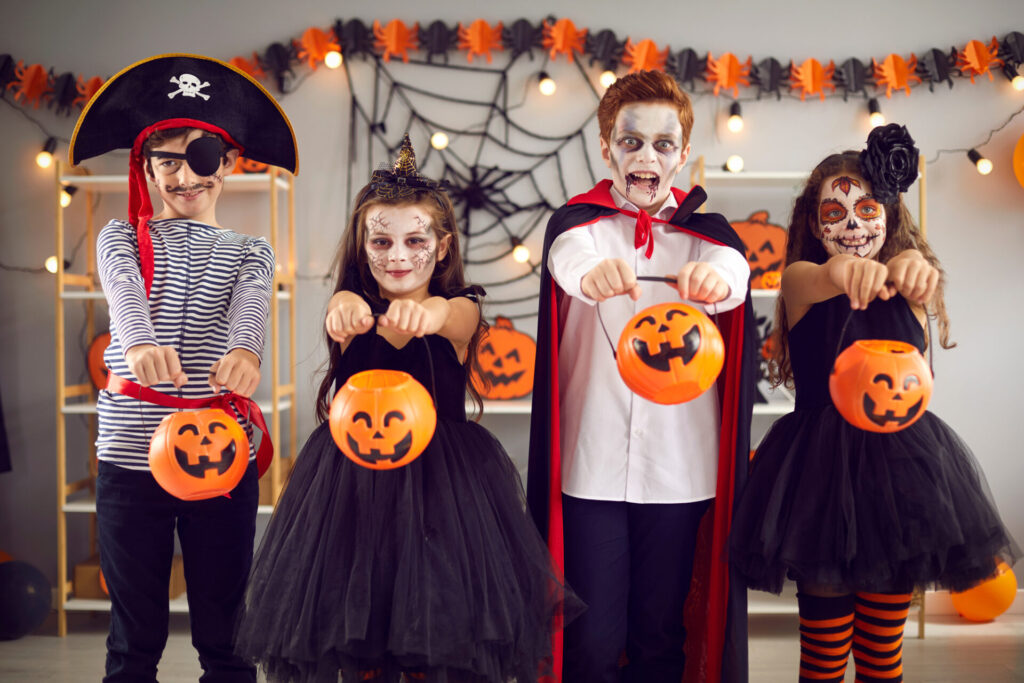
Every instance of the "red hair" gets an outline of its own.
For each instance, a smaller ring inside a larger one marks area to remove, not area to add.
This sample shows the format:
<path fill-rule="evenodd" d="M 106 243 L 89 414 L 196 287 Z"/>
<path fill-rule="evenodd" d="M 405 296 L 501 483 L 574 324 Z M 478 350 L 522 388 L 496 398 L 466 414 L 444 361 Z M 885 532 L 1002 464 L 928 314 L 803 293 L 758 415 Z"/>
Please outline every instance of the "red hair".
<path fill-rule="evenodd" d="M 651 70 L 631 73 L 618 79 L 607 90 L 599 103 L 597 112 L 601 138 L 610 141 L 618 113 L 623 106 L 639 102 L 647 103 L 664 102 L 677 107 L 682 132 L 682 145 L 687 145 L 693 126 L 694 114 L 690 98 L 679 86 L 675 79 L 664 72 Z"/>

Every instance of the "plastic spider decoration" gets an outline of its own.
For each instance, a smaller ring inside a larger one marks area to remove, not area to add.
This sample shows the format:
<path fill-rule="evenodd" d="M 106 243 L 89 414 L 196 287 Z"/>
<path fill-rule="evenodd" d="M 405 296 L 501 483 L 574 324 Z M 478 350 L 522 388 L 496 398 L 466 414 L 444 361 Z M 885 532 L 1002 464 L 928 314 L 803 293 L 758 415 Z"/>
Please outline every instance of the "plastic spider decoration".
<path fill-rule="evenodd" d="M 76 86 L 76 78 L 75 74 L 68 72 L 55 77 L 51 71 L 49 75 L 53 85 L 50 93 L 46 96 L 48 108 L 56 104 L 55 114 L 64 115 L 70 114 L 71 110 L 74 105 L 75 99 L 78 94 Z"/>
<path fill-rule="evenodd" d="M 245 58 L 240 56 L 236 56 L 229 61 L 231 65 L 252 77 L 257 79 L 261 79 L 266 75 L 263 69 L 261 68 L 259 55 L 253 51 L 251 60 Z"/>
<path fill-rule="evenodd" d="M 491 50 L 505 50 L 502 41 L 503 24 L 499 21 L 493 28 L 485 21 L 480 18 L 471 23 L 468 28 L 464 28 L 460 22 L 458 29 L 458 35 L 459 39 L 458 48 L 467 50 L 467 61 L 472 64 L 474 55 L 484 56 L 489 65 L 492 61 Z"/>
<path fill-rule="evenodd" d="M 760 99 L 762 94 L 775 94 L 777 99 L 781 99 L 780 88 L 787 83 L 789 72 L 777 59 L 770 57 L 753 66 L 750 76 L 751 83 L 758 87 L 758 94 L 756 98 Z"/>
<path fill-rule="evenodd" d="M 874 80 L 878 88 L 886 87 L 886 98 L 890 97 L 893 90 L 905 89 L 906 95 L 910 96 L 910 88 L 912 84 L 921 83 L 921 78 L 916 75 L 917 61 L 916 55 L 912 54 L 909 60 L 905 61 L 900 55 L 890 54 L 880 63 L 872 59 L 874 70 Z"/>
<path fill-rule="evenodd" d="M 990 69 L 1003 65 L 1003 60 L 998 57 L 999 43 L 994 35 L 988 45 L 978 40 L 971 40 L 959 54 L 956 66 L 962 74 L 969 76 L 973 85 L 975 76 L 987 74 L 990 80 L 994 79 Z"/>
<path fill-rule="evenodd" d="M 514 60 L 524 53 L 529 54 L 531 61 L 533 57 L 532 50 L 542 45 L 543 29 L 532 24 L 527 19 L 519 19 L 509 27 L 503 30 L 502 35 L 504 46 L 511 51 L 511 59 Z"/>
<path fill-rule="evenodd" d="M 654 70 L 664 71 L 670 50 L 667 46 L 663 51 L 659 52 L 656 44 L 650 39 L 643 40 L 635 45 L 628 37 L 624 49 L 625 54 L 622 59 L 623 63 L 630 67 L 630 73 L 639 71 Z"/>
<path fill-rule="evenodd" d="M 77 78 L 76 86 L 77 96 L 73 102 L 73 106 L 84 107 L 101 87 L 106 80 L 96 76 L 84 82 L 82 77 Z"/>
<path fill-rule="evenodd" d="M 713 94 L 717 96 L 720 90 L 733 90 L 733 97 L 738 97 L 738 85 L 750 86 L 748 78 L 752 62 L 752 57 L 748 56 L 746 62 L 740 62 L 736 56 L 729 52 L 724 53 L 717 59 L 709 52 L 707 58 L 707 68 L 705 79 L 709 83 L 714 82 Z"/>
<path fill-rule="evenodd" d="M 358 19 L 353 19 L 346 22 L 337 20 L 334 25 L 334 34 L 340 41 L 342 54 L 347 58 L 351 58 L 361 54 L 370 55 L 374 54 L 374 43 L 372 31 Z"/>
<path fill-rule="evenodd" d="M 26 67 L 20 59 L 14 69 L 14 77 L 7 85 L 7 89 L 13 89 L 15 102 L 24 97 L 24 105 L 32 104 L 34 108 L 38 108 L 42 98 L 51 92 L 50 77 L 46 70 L 39 63 Z"/>
<path fill-rule="evenodd" d="M 412 28 L 407 27 L 405 23 L 398 19 L 394 19 L 387 24 L 382 26 L 378 20 L 374 21 L 373 29 L 375 40 L 375 48 L 382 50 L 382 57 L 385 62 L 389 62 L 392 55 L 400 56 L 403 62 L 409 62 L 408 50 L 418 50 L 418 43 L 419 23 L 415 23 Z"/>
<path fill-rule="evenodd" d="M 598 62 L 607 70 L 614 70 L 622 57 L 623 47 L 612 30 L 605 29 L 595 34 L 588 35 L 585 42 L 585 52 L 591 56 L 590 63 L 591 67 Z"/>
<path fill-rule="evenodd" d="M 955 68 L 957 52 L 954 46 L 948 53 L 938 49 L 930 49 L 921 57 L 915 70 L 928 84 L 929 90 L 933 92 L 935 84 L 948 81 L 949 89 L 953 87 L 952 75 Z"/>
<path fill-rule="evenodd" d="M 686 48 L 670 56 L 667 65 L 667 69 L 675 78 L 680 85 L 688 84 L 688 89 L 692 92 L 695 86 L 694 80 L 703 76 L 707 68 L 707 62 L 705 58 L 701 57 L 691 48 Z"/>
<path fill-rule="evenodd" d="M 549 51 L 549 55 L 552 60 L 556 59 L 558 54 L 564 54 L 569 62 L 573 62 L 573 53 L 582 53 L 584 49 L 584 43 L 587 33 L 587 29 L 577 29 L 572 21 L 566 18 L 562 18 L 550 24 L 548 18 L 543 21 L 543 35 L 542 46 Z"/>
<path fill-rule="evenodd" d="M 458 32 L 448 27 L 443 21 L 437 20 L 419 31 L 419 46 L 426 51 L 426 60 L 432 64 L 435 56 L 442 57 L 446 65 L 448 62 L 448 52 L 455 47 L 459 36 Z"/>
<path fill-rule="evenodd" d="M 274 75 L 278 90 L 282 93 L 286 93 L 286 84 L 296 76 L 292 68 L 295 58 L 293 48 L 278 42 L 270 45 L 259 60 L 259 67 Z"/>
<path fill-rule="evenodd" d="M 792 63 L 790 69 L 790 88 L 800 90 L 800 98 L 803 102 L 807 95 L 819 95 L 821 100 L 825 100 L 825 90 L 830 89 L 833 93 L 836 87 L 833 82 L 833 77 L 835 70 L 834 62 L 830 60 L 829 65 L 826 67 L 816 60 L 812 58 L 806 60 L 798 66 Z"/>
<path fill-rule="evenodd" d="M 0 55 L 0 94 L 6 91 L 7 87 L 15 78 L 15 64 L 13 58 L 8 54 Z"/>
<path fill-rule="evenodd" d="M 301 38 L 293 42 L 293 48 L 297 51 L 296 56 L 299 61 L 305 60 L 312 70 L 316 70 L 318 64 L 323 62 L 328 53 L 334 51 L 340 51 L 340 46 L 332 31 L 327 31 L 314 27 L 310 27 L 302 34 Z"/>
<path fill-rule="evenodd" d="M 1003 38 L 999 51 L 999 57 L 1003 62 L 1003 71 L 1005 76 L 1011 80 L 1018 75 L 1018 69 L 1024 62 L 1024 34 L 1017 32 L 1012 32 Z"/>
<path fill-rule="evenodd" d="M 837 85 L 843 89 L 843 98 L 846 102 L 850 94 L 860 93 L 866 98 L 868 94 L 866 89 L 869 84 L 873 73 L 871 67 L 856 58 L 850 58 L 843 62 L 834 72 L 834 79 Z"/>

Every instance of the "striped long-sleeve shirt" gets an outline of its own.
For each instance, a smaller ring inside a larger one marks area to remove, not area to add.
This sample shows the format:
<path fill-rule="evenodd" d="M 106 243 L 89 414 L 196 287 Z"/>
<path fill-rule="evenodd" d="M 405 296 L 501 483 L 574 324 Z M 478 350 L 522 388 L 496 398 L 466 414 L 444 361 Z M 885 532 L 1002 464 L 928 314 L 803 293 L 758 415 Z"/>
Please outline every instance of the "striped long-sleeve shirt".
<path fill-rule="evenodd" d="M 213 394 L 208 382 L 210 366 L 232 349 L 243 348 L 262 358 L 275 262 L 274 252 L 266 240 L 239 234 L 190 220 L 169 219 L 150 222 L 155 269 L 149 300 L 141 276 L 135 227 L 125 222 L 113 220 L 101 231 L 97 244 L 98 270 L 110 313 L 111 340 L 103 358 L 108 368 L 117 375 L 137 382 L 124 359 L 125 350 L 142 343 L 175 347 L 189 382 L 178 391 L 169 381 L 150 388 L 182 398 L 204 398 Z M 173 410 L 102 390 L 99 396 L 98 458 L 130 469 L 146 470 L 150 437 L 165 415 Z M 252 425 L 240 419 L 249 436 L 252 445 Z"/>

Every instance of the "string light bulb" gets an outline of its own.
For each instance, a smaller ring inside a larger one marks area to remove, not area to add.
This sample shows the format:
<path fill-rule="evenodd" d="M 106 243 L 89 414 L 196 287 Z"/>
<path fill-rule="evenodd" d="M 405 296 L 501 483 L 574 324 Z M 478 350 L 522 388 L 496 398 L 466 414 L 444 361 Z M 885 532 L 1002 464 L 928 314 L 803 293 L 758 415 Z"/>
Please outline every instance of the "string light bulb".
<path fill-rule="evenodd" d="M 740 132 L 744 126 L 744 121 L 742 117 L 740 102 L 735 101 L 730 104 L 729 116 L 727 122 L 727 126 L 730 131 L 734 133 Z"/>
<path fill-rule="evenodd" d="M 550 96 L 554 94 L 557 88 L 557 86 L 553 78 L 545 71 L 541 71 L 538 75 L 539 82 L 538 86 L 541 93 L 546 96 Z"/>
<path fill-rule="evenodd" d="M 57 141 L 56 137 L 49 137 L 46 141 L 42 150 L 36 155 L 36 162 L 39 167 L 45 169 L 50 167 L 53 162 L 53 153 L 56 149 Z"/>
<path fill-rule="evenodd" d="M 886 121 L 884 115 L 881 113 L 879 101 L 875 98 L 871 98 L 868 102 L 869 118 L 872 127 L 876 127 L 884 125 Z"/>
<path fill-rule="evenodd" d="M 524 245 L 520 239 L 516 237 L 511 237 L 510 240 L 513 246 L 512 254 L 513 260 L 519 263 L 525 263 L 529 261 L 530 255 L 530 251 L 528 247 Z"/>
<path fill-rule="evenodd" d="M 430 137 L 430 143 L 433 148 L 437 150 L 444 150 L 450 143 L 449 137 L 444 131 L 437 131 Z"/>
<path fill-rule="evenodd" d="M 599 81 L 601 86 L 606 89 L 616 82 L 617 76 L 614 71 L 610 70 L 606 70 L 601 73 L 599 77 Z"/>
<path fill-rule="evenodd" d="M 1011 80 L 1012 87 L 1017 91 L 1024 91 L 1024 63 L 1021 64 L 1016 67 L 1016 75 Z"/>
<path fill-rule="evenodd" d="M 331 69 L 336 69 L 340 67 L 343 61 L 342 53 L 336 50 L 331 50 L 325 54 L 324 61 L 325 66 Z"/>
<path fill-rule="evenodd" d="M 78 187 L 73 185 L 66 185 L 61 189 L 60 198 L 60 204 L 62 208 L 67 208 L 72 201 L 74 194 L 78 191 Z"/>
<path fill-rule="evenodd" d="M 742 171 L 744 167 L 744 159 L 739 155 L 730 155 L 723 166 L 723 169 L 732 173 L 738 173 Z"/>
<path fill-rule="evenodd" d="M 966 153 L 971 162 L 974 163 L 979 174 L 983 175 L 987 175 L 991 173 L 993 169 L 993 165 L 991 161 L 983 156 L 975 149 L 971 149 Z"/>
<path fill-rule="evenodd" d="M 56 275 L 58 268 L 58 263 L 56 255 L 51 255 L 45 260 L 44 264 L 44 268 L 49 272 Z"/>

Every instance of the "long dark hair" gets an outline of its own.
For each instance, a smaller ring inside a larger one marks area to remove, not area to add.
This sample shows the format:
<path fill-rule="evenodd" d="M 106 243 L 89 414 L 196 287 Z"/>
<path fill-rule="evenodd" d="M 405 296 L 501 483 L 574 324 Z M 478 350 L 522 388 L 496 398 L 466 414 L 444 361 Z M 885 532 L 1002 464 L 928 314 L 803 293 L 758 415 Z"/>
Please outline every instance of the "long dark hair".
<path fill-rule="evenodd" d="M 445 257 L 436 263 L 428 287 L 431 296 L 453 297 L 467 289 L 453 206 L 445 192 L 431 189 L 418 189 L 408 197 L 385 199 L 380 197 L 373 186 L 367 185 L 357 195 L 353 212 L 341 240 L 332 270 L 336 274 L 334 292 L 351 291 L 363 297 L 376 312 L 385 310 L 388 302 L 380 295 L 379 286 L 370 269 L 364 247 L 366 240 L 366 216 L 373 207 L 418 205 L 432 217 L 432 227 L 438 240 L 451 237 Z M 319 421 L 325 421 L 329 414 L 335 375 L 341 362 L 342 352 L 339 344 L 324 332 L 329 352 L 326 371 L 317 392 L 316 413 Z M 477 347 L 480 339 L 487 327 L 481 312 L 480 321 L 468 345 L 466 361 L 463 365 L 466 376 L 464 382 L 480 414 L 483 405 L 481 397 L 469 378 L 470 368 L 478 370 Z"/>
<path fill-rule="evenodd" d="M 786 264 L 804 260 L 822 265 L 830 258 L 821 242 L 818 230 L 818 208 L 822 182 L 832 176 L 842 174 L 855 175 L 862 178 L 866 176 L 859 163 L 859 152 L 848 150 L 825 158 L 811 173 L 802 192 L 795 201 L 787 236 Z M 945 272 L 904 204 L 901 195 L 893 202 L 885 205 L 886 217 L 886 237 L 876 260 L 884 264 L 906 249 L 917 249 L 930 264 L 939 270 L 940 279 L 931 303 L 929 314 L 938 319 L 940 345 L 945 348 L 956 346 L 949 341 L 949 320 L 944 301 Z M 781 293 L 777 301 L 771 344 L 773 361 L 768 365 L 772 386 L 791 385 L 793 375 L 788 346 L 789 327 L 784 299 Z"/>

